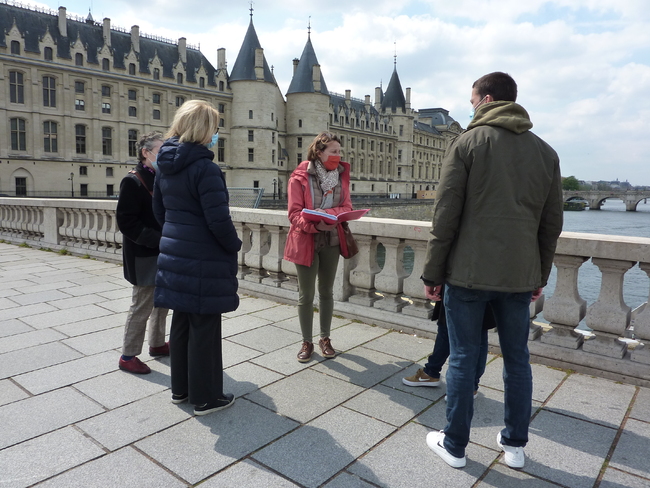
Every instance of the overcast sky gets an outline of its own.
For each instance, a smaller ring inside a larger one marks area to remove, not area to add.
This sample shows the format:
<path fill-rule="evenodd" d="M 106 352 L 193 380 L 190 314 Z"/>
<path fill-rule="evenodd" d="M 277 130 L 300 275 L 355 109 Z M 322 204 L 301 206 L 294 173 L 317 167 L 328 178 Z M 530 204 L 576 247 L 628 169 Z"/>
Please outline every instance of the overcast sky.
<path fill-rule="evenodd" d="M 362 98 L 383 82 L 384 90 L 392 74 L 395 51 L 397 55 L 397 69 L 403 88 L 412 87 L 412 108 L 444 107 L 464 128 L 469 121 L 471 83 L 482 75 L 496 70 L 510 73 L 520 86 L 518 102 L 528 110 L 534 125 L 533 131 L 553 146 L 560 155 L 563 176 L 573 175 L 582 180 L 626 180 L 635 185 L 650 185 L 650 10 L 647 0 L 407 0 L 331 0 L 327 2 L 308 0 L 257 0 L 253 2 L 253 21 L 268 62 L 272 66 L 282 94 L 287 92 L 292 71 L 292 59 L 299 57 L 307 39 L 307 28 L 311 16 L 311 38 L 329 90 L 342 93 L 351 88 L 353 97 Z M 228 64 L 232 68 L 250 20 L 250 1 L 164 0 L 54 0 L 38 3 L 55 10 L 61 5 L 71 14 L 87 15 L 89 7 L 96 22 L 108 16 L 113 24 L 128 29 L 136 23 L 142 32 L 174 39 L 186 37 L 188 43 L 197 45 L 215 66 L 218 48 L 225 47 Z"/>

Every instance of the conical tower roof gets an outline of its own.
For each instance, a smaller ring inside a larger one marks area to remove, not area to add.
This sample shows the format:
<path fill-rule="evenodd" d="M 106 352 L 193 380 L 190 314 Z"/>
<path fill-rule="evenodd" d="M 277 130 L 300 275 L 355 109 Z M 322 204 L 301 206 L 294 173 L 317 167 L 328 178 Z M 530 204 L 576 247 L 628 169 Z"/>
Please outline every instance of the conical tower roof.
<path fill-rule="evenodd" d="M 255 50 L 261 48 L 251 17 L 251 20 L 243 42 L 228 81 L 251 80 L 257 80 L 255 69 Z M 263 59 L 264 82 L 275 83 L 275 79 L 270 69 L 265 57 Z"/>
<path fill-rule="evenodd" d="M 319 63 L 312 45 L 310 37 L 308 39 L 295 71 L 290 85 L 287 94 L 298 93 L 312 93 L 316 92 L 313 80 L 313 67 Z M 320 93 L 329 94 L 324 78 L 321 71 L 320 80 Z"/>
<path fill-rule="evenodd" d="M 394 111 L 398 108 L 404 110 L 406 109 L 406 102 L 397 71 L 395 67 L 388 86 L 381 103 L 381 108 L 385 110 L 389 108 Z"/>

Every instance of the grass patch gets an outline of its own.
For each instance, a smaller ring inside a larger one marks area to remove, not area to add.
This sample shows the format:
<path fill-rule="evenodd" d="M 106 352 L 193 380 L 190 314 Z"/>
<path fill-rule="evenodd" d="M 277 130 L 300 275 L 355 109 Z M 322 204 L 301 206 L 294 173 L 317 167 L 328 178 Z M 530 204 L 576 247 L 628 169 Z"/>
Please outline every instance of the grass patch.
<path fill-rule="evenodd" d="M 70 252 L 66 249 L 65 248 L 60 250 L 59 249 L 58 254 L 63 255 L 70 255 Z"/>
<path fill-rule="evenodd" d="M 18 247 L 25 248 L 31 248 L 31 246 L 25 242 L 24 242 L 20 244 L 19 243 Z"/>
<path fill-rule="evenodd" d="M 46 252 L 52 252 L 54 251 L 50 248 L 45 248 L 41 247 L 39 250 Z"/>

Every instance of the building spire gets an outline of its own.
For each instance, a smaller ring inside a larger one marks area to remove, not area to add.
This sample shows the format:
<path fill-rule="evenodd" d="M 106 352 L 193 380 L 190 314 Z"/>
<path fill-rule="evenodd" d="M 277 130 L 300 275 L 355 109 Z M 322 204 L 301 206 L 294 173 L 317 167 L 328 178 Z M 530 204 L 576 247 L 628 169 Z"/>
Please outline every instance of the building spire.
<path fill-rule="evenodd" d="M 252 23 L 253 11 L 254 11 L 253 6 L 253 1 L 251 0 L 250 3 L 250 10 L 249 8 L 250 12 L 251 21 Z"/>
<path fill-rule="evenodd" d="M 311 16 L 309 16 L 308 27 L 308 40 L 310 39 L 311 27 Z"/>
<path fill-rule="evenodd" d="M 396 49 L 396 41 L 394 41 L 394 69 L 396 69 L 397 52 Z"/>

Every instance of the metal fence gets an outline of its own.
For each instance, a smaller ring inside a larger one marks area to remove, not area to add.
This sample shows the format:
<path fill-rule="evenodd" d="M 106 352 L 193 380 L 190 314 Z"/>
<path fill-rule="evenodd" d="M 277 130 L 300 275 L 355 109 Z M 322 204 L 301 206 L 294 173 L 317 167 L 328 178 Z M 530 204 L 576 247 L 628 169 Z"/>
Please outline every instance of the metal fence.
<path fill-rule="evenodd" d="M 254 208 L 259 208 L 264 192 L 264 188 L 259 188 L 229 187 L 228 191 L 230 199 L 229 204 L 231 207 Z"/>

